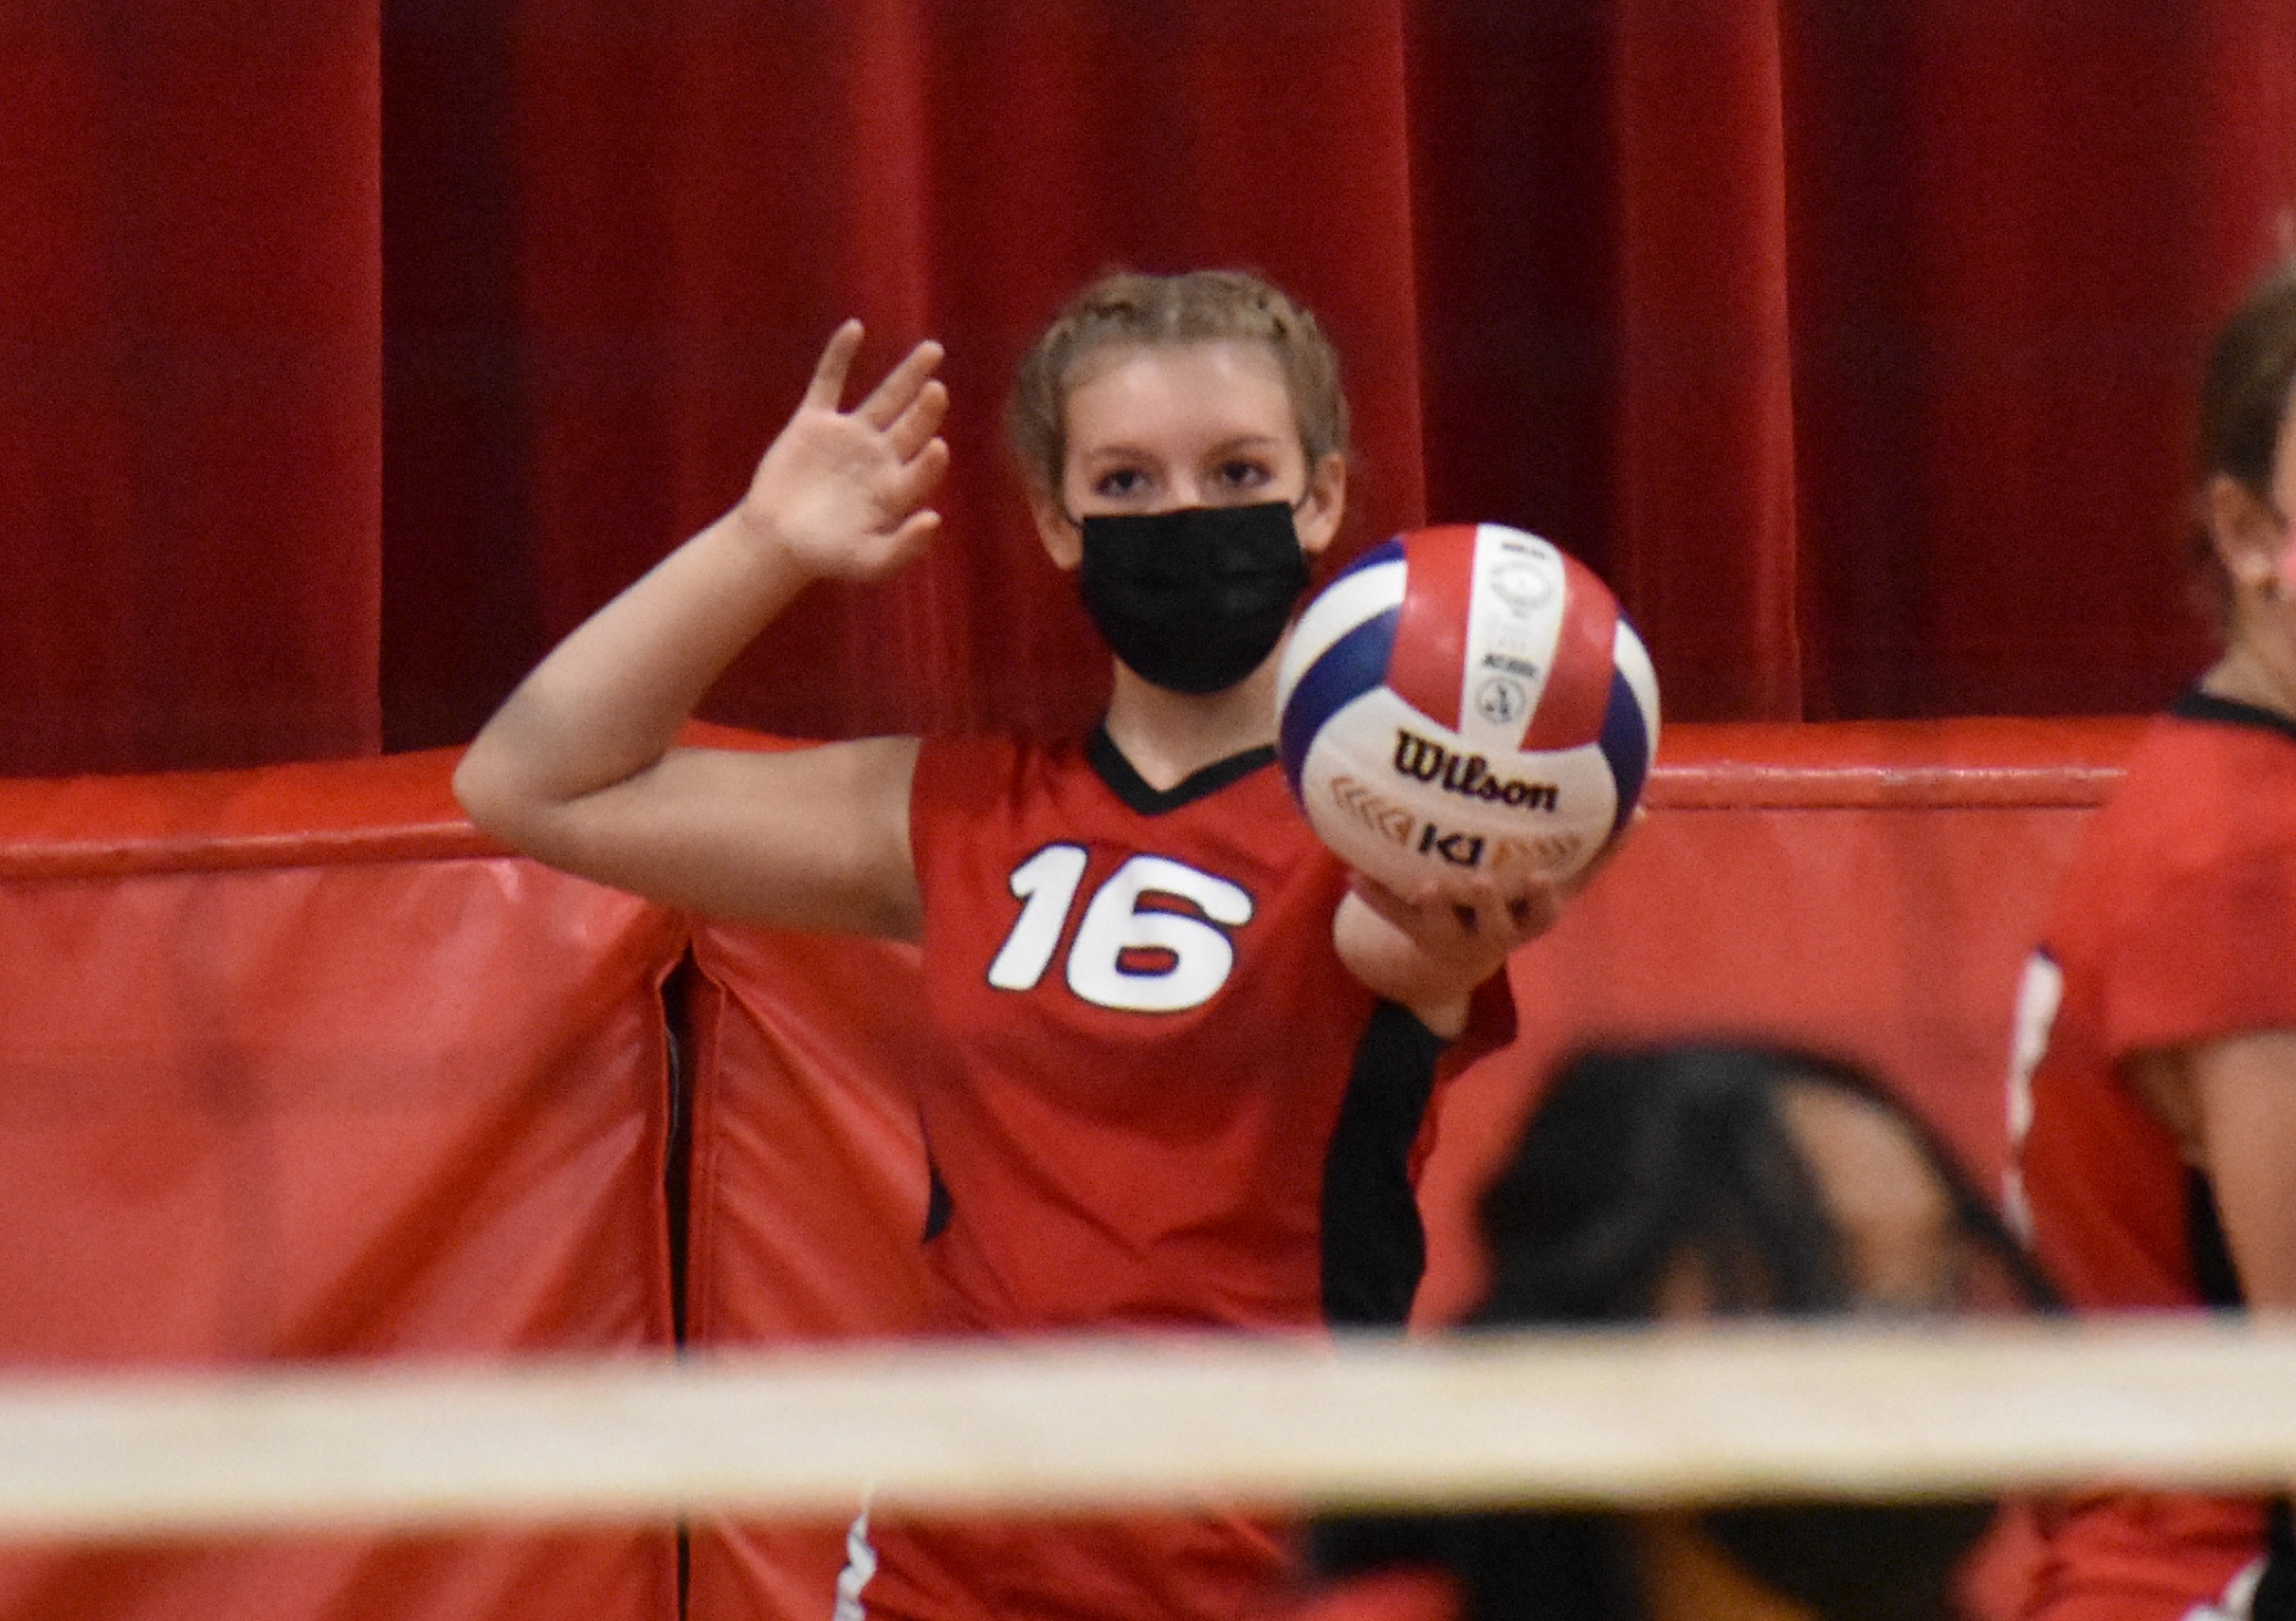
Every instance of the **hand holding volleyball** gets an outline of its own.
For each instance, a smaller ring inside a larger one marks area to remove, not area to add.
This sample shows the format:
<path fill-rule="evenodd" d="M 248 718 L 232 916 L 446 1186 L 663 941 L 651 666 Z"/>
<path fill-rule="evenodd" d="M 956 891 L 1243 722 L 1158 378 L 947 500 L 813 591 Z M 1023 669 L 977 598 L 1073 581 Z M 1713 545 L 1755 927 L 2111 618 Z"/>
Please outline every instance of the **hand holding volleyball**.
<path fill-rule="evenodd" d="M 1278 674 L 1281 759 L 1294 793 L 1318 834 L 1343 861 L 1404 897 L 1521 877 L 1557 885 L 1583 870 L 1631 817 L 1655 754 L 1659 728 L 1658 686 L 1649 656 L 1606 586 L 1591 572 L 1540 537 L 1500 524 L 1429 527 L 1400 535 L 1358 558 L 1310 604 L 1294 631 Z"/>

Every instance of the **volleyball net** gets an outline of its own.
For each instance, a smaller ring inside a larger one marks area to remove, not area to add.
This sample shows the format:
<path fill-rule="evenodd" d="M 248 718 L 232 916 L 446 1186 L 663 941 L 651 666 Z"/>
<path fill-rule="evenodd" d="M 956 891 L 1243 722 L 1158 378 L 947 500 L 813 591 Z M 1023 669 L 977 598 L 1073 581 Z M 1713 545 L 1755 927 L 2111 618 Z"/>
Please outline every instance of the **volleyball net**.
<path fill-rule="evenodd" d="M 1216 1502 L 1321 1508 L 1637 1504 L 1771 1498 L 1929 1499 L 2100 1484 L 2279 1489 L 2296 1471 L 2296 1324 L 2161 1321 L 1762 1326 L 1623 1333 L 1503 1334 L 1325 1344 L 1235 1338 L 895 1346 L 669 1359 L 334 1367 L 211 1374 L 17 1377 L 0 1385 L 0 1538 L 102 1539 L 330 1529 L 663 1522 L 705 1516 L 829 1518 L 868 1503 L 903 1513 L 1083 1513 Z"/>

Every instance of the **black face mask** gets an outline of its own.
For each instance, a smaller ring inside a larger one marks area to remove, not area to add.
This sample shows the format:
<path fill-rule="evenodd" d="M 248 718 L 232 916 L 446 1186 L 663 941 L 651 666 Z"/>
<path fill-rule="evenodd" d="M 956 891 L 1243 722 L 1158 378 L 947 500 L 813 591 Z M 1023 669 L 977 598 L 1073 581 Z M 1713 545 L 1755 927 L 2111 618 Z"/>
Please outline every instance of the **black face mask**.
<path fill-rule="evenodd" d="M 1275 501 L 1237 507 L 1193 507 L 1157 515 L 1091 516 L 1082 519 L 1083 548 L 1080 586 L 1086 610 L 1120 660 L 1147 682 L 1174 692 L 1201 695 L 1232 687 L 1258 667 L 1275 647 L 1309 578 L 1288 502 Z"/>
<path fill-rule="evenodd" d="M 1700 1517 L 1703 1526 L 1750 1575 L 1831 1621 L 1947 1621 L 1959 1612 L 1953 1600 L 1958 1568 L 1992 1521 L 1992 1508 L 1983 1504 L 1851 1504 L 1796 1503 L 1746 1505 L 1711 1510 Z"/>

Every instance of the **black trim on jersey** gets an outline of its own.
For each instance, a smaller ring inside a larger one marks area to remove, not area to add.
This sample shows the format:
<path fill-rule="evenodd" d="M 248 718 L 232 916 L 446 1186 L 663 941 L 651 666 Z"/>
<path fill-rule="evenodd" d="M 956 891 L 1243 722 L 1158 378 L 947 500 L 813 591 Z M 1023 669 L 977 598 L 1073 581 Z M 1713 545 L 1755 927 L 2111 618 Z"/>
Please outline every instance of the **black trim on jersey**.
<path fill-rule="evenodd" d="M 2173 717 L 2188 720 L 2247 726 L 2278 732 L 2296 740 L 2296 719 L 2264 707 L 2224 698 L 2196 687 L 2172 704 L 2167 712 Z"/>
<path fill-rule="evenodd" d="M 2186 1176 L 2186 1247 L 2196 1287 L 2204 1304 L 2214 1308 L 2237 1310 L 2245 1306 L 2245 1298 L 2221 1224 L 2209 1177 L 2198 1169 L 2188 1169 Z"/>
<path fill-rule="evenodd" d="M 1406 1007 L 1379 1002 L 1359 1039 L 1339 1115 L 1326 1155 L 1321 1202 L 1322 1302 L 1325 1320 L 1334 1326 L 1399 1327 L 1406 1321 L 1426 1261 L 1425 1235 L 1408 1162 L 1432 1091 L 1437 1061 L 1445 1044 Z"/>
<path fill-rule="evenodd" d="M 2269 1507 L 2266 1566 L 2252 1594 L 2249 1609 L 2250 1621 L 2292 1621 L 2296 1616 L 2296 1515 L 2292 1515 L 2288 1498 L 2275 1499 Z"/>
<path fill-rule="evenodd" d="M 2220 1221 L 2210 1180 L 2203 1172 L 2188 1169 L 2186 1183 L 2187 1248 L 2197 1289 L 2205 1304 L 2217 1309 L 2243 1310 L 2245 1298 Z M 2249 1621 L 2296 1621 L 2296 1519 L 2286 1495 L 2269 1501 L 2268 1515 L 2267 1561 L 2248 1607 Z"/>
<path fill-rule="evenodd" d="M 1087 759 L 1095 773 L 1118 798 L 1135 812 L 1148 817 L 1174 810 L 1213 792 L 1273 762 L 1277 755 L 1273 746 L 1262 746 L 1244 751 L 1202 768 L 1170 790 L 1157 790 L 1149 785 L 1108 735 L 1104 721 L 1095 726 L 1087 743 Z"/>

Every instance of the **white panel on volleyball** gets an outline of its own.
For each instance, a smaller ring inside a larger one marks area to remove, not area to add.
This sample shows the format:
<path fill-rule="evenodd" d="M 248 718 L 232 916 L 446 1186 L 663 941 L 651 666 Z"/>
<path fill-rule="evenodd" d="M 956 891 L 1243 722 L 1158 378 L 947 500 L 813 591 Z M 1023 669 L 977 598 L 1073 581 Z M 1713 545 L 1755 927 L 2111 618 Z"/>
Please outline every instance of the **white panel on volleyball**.
<path fill-rule="evenodd" d="M 1400 559 L 1359 568 L 1335 580 L 1313 600 L 1293 631 L 1280 666 L 1279 690 L 1289 693 L 1306 669 L 1355 626 L 1400 604 L 1404 593 L 1405 563 Z"/>
<path fill-rule="evenodd" d="M 1303 774 L 1303 806 L 1318 832 L 1343 861 L 1406 894 L 1430 872 L 1430 863 L 1412 850 L 1422 822 L 1405 789 L 1395 781 L 1392 757 L 1398 728 L 1425 725 L 1412 710 L 1384 685 L 1375 685 L 1336 712 L 1317 733 L 1308 752 Z"/>
<path fill-rule="evenodd" d="M 1551 670 L 1565 605 L 1565 566 L 1559 554 L 1544 539 L 1503 525 L 1478 525 L 1458 733 L 1467 749 L 1503 759 L 1515 754 Z"/>

